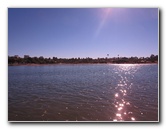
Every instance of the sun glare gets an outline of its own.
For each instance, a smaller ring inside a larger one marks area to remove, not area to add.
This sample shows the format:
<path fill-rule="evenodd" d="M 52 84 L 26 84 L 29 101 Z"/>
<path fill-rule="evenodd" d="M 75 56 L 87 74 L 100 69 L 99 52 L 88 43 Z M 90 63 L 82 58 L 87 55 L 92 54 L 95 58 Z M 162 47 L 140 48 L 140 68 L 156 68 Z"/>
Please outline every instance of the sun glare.
<path fill-rule="evenodd" d="M 100 32 L 106 23 L 107 20 L 111 13 L 111 8 L 103 8 L 105 9 L 100 9 L 100 13 L 99 13 L 101 18 L 100 23 L 97 28 L 96 32 L 95 33 L 95 37 L 97 37 L 100 33 Z"/>

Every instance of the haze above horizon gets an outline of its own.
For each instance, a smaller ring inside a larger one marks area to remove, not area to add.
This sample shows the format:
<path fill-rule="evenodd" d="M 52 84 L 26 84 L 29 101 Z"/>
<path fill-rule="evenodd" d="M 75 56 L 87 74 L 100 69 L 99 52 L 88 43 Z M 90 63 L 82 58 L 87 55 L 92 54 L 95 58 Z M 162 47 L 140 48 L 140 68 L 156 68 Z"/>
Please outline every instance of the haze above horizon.
<path fill-rule="evenodd" d="M 17 55 L 23 57 L 24 55 L 37 56 L 52 57 L 65 58 L 75 58 L 79 57 L 82 58 L 87 57 L 96 58 L 101 57 L 99 58 L 106 57 L 108 53 L 110 57 L 117 57 L 117 55 L 124 57 L 129 57 L 133 56 L 142 57 L 148 57 L 152 54 L 158 55 L 158 8 L 8 8 L 8 56 Z"/>

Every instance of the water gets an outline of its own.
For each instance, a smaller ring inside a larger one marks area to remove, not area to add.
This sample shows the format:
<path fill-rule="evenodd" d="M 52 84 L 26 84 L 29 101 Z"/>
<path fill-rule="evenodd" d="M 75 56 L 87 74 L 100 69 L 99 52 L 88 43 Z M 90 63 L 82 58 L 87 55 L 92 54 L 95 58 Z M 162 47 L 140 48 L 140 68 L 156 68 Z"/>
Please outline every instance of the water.
<path fill-rule="evenodd" d="M 80 65 L 56 65 L 34 66 L 9 66 L 8 69 L 9 72 L 8 77 L 8 120 L 11 121 L 158 121 L 158 64 L 152 64 L 139 65 L 135 64 L 121 64 L 117 65 L 103 64 L 86 64 Z"/>

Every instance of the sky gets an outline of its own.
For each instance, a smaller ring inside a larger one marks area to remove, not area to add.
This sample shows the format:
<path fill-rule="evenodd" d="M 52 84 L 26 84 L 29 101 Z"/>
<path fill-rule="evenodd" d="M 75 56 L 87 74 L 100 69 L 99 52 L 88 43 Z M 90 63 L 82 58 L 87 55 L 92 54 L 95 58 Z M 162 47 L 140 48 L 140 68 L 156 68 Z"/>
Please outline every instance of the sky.
<path fill-rule="evenodd" d="M 93 58 L 117 57 L 119 54 L 119 57 L 129 57 L 133 56 L 142 57 L 148 57 L 152 54 L 157 55 L 158 53 L 158 25 L 158 8 L 8 8 L 8 55 L 11 56 L 18 55 L 21 57 L 28 55 L 32 57 L 37 56 L 65 58 L 84 58 L 88 57 Z"/>

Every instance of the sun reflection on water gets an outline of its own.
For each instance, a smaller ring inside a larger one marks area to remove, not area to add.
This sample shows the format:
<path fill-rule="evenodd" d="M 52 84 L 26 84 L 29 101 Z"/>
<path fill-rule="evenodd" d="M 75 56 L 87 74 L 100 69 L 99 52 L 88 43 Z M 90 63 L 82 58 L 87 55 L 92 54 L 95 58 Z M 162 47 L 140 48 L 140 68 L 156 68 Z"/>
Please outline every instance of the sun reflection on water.
<path fill-rule="evenodd" d="M 118 76 L 119 80 L 116 87 L 115 86 L 116 92 L 114 96 L 114 101 L 116 113 L 115 111 L 115 118 L 114 116 L 113 121 L 134 121 L 137 119 L 134 117 L 134 113 L 131 110 L 132 105 L 131 104 L 127 99 L 128 93 L 131 89 L 133 84 L 128 80 L 131 80 L 127 78 L 135 76 L 132 74 L 136 72 L 138 67 L 136 68 L 137 65 L 133 64 L 118 64 L 117 67 L 117 69 L 115 69 L 115 72 Z"/>

